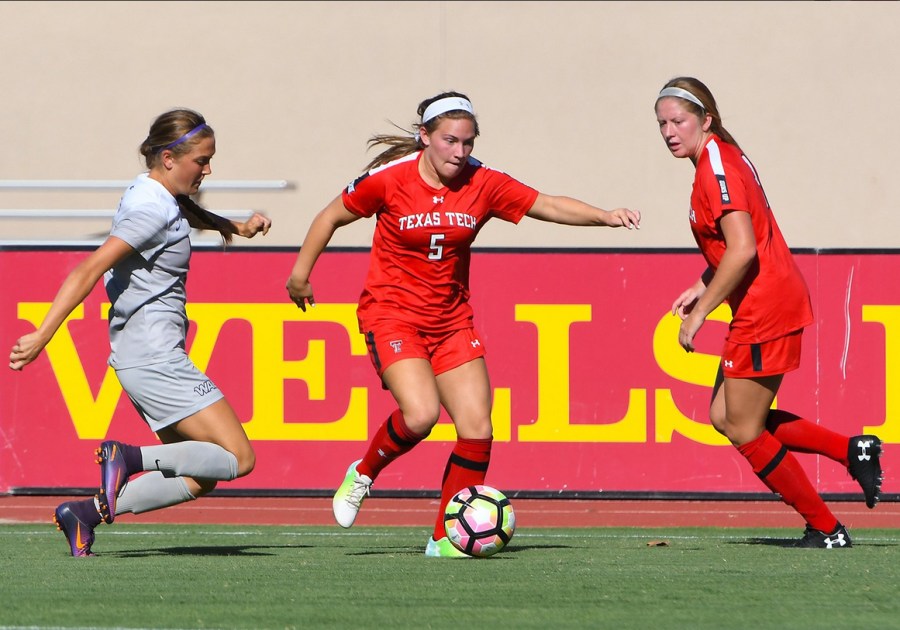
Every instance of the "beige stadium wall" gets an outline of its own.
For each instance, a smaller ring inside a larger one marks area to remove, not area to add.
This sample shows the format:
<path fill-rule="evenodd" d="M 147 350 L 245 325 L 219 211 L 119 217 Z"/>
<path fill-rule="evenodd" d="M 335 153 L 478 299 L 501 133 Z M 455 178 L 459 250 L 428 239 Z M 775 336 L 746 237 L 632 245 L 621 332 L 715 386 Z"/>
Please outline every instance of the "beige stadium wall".
<path fill-rule="evenodd" d="M 641 232 L 568 228 L 525 219 L 518 227 L 496 221 L 486 226 L 477 244 L 486 247 L 558 247 L 643 248 L 694 247 L 685 218 L 693 174 L 690 162 L 670 157 L 659 136 L 653 111 L 654 96 L 667 79 L 684 73 L 702 78 L 716 95 L 725 123 L 756 165 L 783 230 L 794 248 L 895 248 L 900 232 L 897 117 L 900 4 L 889 2 L 0 2 L 0 175 L 1 209 L 114 209 L 121 190 L 27 190 L 8 185 L 21 180 L 129 180 L 143 168 L 136 151 L 155 115 L 178 105 L 199 109 L 216 130 L 218 147 L 211 180 L 286 180 L 290 189 L 251 192 L 203 191 L 202 202 L 214 210 L 257 209 L 271 216 L 275 225 L 267 237 L 238 245 L 298 246 L 313 216 L 358 174 L 371 156 L 365 145 L 368 136 L 412 123 L 418 102 L 446 88 L 463 91 L 473 99 L 482 126 L 474 156 L 547 193 L 573 195 L 606 208 L 626 206 L 642 210 Z M 75 221 L 0 219 L 0 240 L 102 238 L 109 219 Z M 363 220 L 337 232 L 334 246 L 368 246 L 374 222 Z"/>

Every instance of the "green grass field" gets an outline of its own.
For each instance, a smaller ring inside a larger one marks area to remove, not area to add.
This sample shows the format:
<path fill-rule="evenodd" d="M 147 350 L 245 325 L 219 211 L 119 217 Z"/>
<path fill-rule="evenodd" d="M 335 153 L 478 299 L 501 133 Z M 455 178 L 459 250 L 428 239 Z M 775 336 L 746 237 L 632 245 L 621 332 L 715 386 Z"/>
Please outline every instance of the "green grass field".
<path fill-rule="evenodd" d="M 520 529 L 507 548 L 491 558 L 457 560 L 425 559 L 423 552 L 429 531 L 421 528 L 366 528 L 188 525 L 144 525 L 128 523 L 99 529 L 94 558 L 71 559 L 62 534 L 49 525 L 0 525 L 0 626 L 30 628 L 563 628 L 691 628 L 752 628 L 869 629 L 900 628 L 899 530 L 854 530 L 854 549 L 834 551 L 787 548 L 800 531 L 703 528 Z"/>

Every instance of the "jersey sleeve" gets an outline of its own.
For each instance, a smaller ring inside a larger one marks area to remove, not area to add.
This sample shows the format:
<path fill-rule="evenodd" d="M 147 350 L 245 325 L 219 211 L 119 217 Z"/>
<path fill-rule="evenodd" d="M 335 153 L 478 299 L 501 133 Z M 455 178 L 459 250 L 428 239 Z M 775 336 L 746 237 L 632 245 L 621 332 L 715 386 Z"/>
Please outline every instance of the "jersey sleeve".
<path fill-rule="evenodd" d="M 109 234 L 124 241 L 141 254 L 143 258 L 149 260 L 165 246 L 168 224 L 165 214 L 159 207 L 151 204 L 145 204 L 130 208 L 115 222 Z"/>
<path fill-rule="evenodd" d="M 384 205 L 385 191 L 384 178 L 376 176 L 369 172 L 362 175 L 349 184 L 342 192 L 342 201 L 347 210 L 364 218 L 371 217 Z"/>
<path fill-rule="evenodd" d="M 492 184 L 490 188 L 490 206 L 492 215 L 509 222 L 517 224 L 526 213 L 530 210 L 539 194 L 537 190 L 500 171 L 490 170 L 489 175 L 489 180 Z"/>
<path fill-rule="evenodd" d="M 749 167 L 741 162 L 735 161 L 742 158 L 720 153 L 717 145 L 710 144 L 710 148 L 709 160 L 698 173 L 701 192 L 706 201 L 715 220 L 719 219 L 725 212 L 738 210 L 745 211 L 750 211 L 750 202 L 747 189 L 748 183 L 745 178 L 748 174 Z"/>

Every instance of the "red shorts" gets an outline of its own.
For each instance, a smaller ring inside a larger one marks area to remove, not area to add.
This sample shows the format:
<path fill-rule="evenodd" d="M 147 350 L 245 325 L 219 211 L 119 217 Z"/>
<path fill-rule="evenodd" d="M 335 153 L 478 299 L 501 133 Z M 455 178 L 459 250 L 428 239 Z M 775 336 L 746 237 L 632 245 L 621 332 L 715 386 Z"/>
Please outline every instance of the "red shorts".
<path fill-rule="evenodd" d="M 387 321 L 376 326 L 364 333 L 369 354 L 376 371 L 380 378 L 389 366 L 402 359 L 421 358 L 429 361 L 436 376 L 470 361 L 485 356 L 485 349 L 476 330 L 469 328 L 434 334 L 425 333 L 412 326 L 397 321 Z"/>
<path fill-rule="evenodd" d="M 800 365 L 802 334 L 804 330 L 801 329 L 776 339 L 756 344 L 739 344 L 726 341 L 722 354 L 721 365 L 724 376 L 731 378 L 750 378 L 777 375 L 797 369 Z"/>

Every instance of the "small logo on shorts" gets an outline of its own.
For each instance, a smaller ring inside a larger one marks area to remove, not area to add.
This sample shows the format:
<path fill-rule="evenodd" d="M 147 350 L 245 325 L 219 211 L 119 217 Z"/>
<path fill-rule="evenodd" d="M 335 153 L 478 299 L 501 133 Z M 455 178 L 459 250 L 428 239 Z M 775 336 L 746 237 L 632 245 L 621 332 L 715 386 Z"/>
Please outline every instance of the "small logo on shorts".
<path fill-rule="evenodd" d="M 211 382 L 210 380 L 206 380 L 201 384 L 193 388 L 196 394 L 200 396 L 204 396 L 212 391 L 217 389 L 216 385 Z"/>
<path fill-rule="evenodd" d="M 724 367 L 727 368 L 732 368 L 734 367 L 733 362 L 732 360 L 724 360 Z"/>
<path fill-rule="evenodd" d="M 402 349 L 402 340 L 397 340 L 389 342 L 390 345 L 393 349 L 395 353 L 400 353 Z"/>
<path fill-rule="evenodd" d="M 481 345 L 479 340 L 477 339 L 475 339 L 470 342 L 472 347 L 475 348 Z"/>

